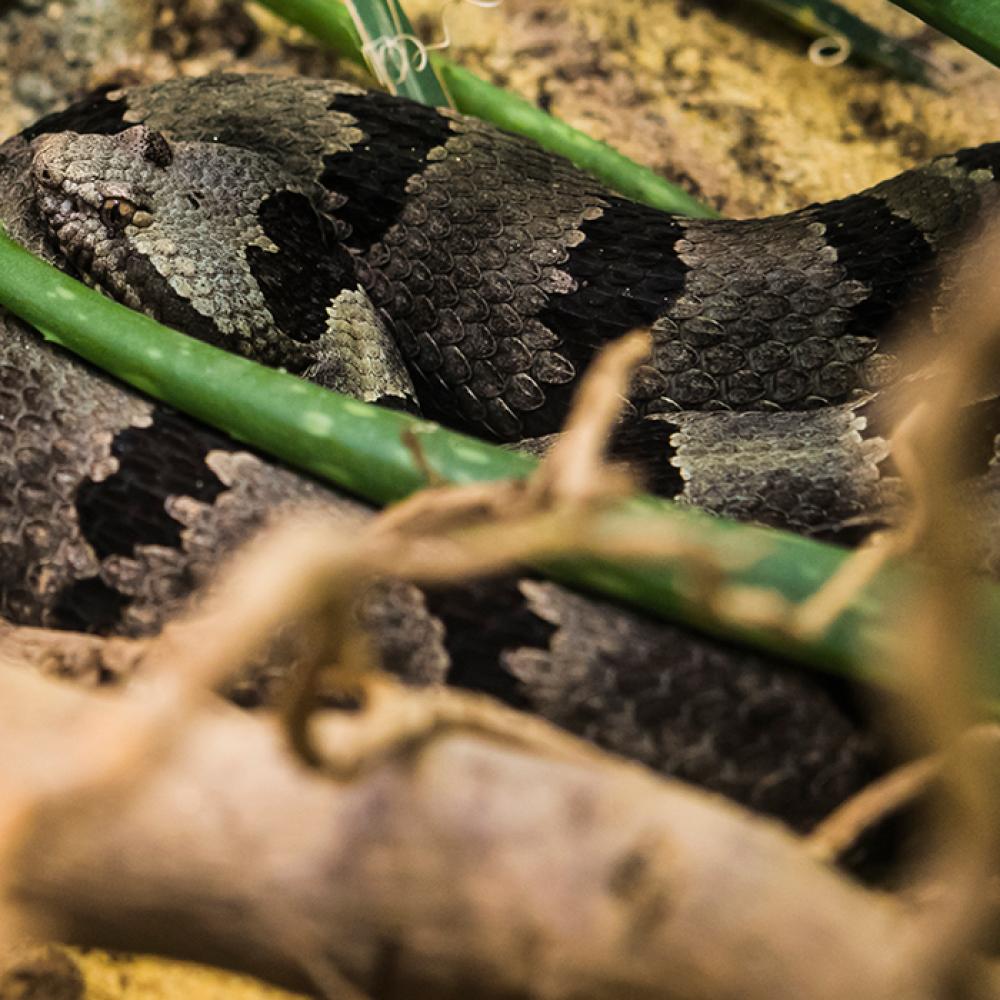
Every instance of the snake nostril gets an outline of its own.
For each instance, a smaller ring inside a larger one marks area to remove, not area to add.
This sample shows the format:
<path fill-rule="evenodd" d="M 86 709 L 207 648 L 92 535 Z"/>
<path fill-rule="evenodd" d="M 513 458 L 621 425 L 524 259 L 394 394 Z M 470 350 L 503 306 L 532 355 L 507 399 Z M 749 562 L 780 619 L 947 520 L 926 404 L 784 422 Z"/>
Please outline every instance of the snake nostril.
<path fill-rule="evenodd" d="M 51 164 L 49 156 L 39 156 L 35 158 L 34 169 L 35 174 L 40 181 L 47 186 L 54 187 L 59 185 L 63 182 L 64 176 L 62 172 Z"/>

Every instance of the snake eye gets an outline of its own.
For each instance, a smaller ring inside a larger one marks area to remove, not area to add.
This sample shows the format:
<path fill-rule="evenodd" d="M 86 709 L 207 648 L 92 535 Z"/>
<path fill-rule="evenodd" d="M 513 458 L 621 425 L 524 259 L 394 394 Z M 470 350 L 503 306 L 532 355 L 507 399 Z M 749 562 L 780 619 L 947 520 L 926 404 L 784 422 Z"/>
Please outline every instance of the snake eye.
<path fill-rule="evenodd" d="M 100 210 L 100 220 L 109 229 L 116 232 L 122 231 L 129 223 L 133 222 L 138 210 L 136 205 L 127 199 L 110 197 L 105 199 Z"/>

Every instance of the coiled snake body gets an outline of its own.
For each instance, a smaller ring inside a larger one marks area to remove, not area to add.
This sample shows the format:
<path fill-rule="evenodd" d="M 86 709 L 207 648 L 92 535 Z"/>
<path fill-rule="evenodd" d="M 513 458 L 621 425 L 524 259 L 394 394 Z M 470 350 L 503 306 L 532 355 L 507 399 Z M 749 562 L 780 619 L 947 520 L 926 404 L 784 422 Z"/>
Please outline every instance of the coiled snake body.
<path fill-rule="evenodd" d="M 965 150 L 846 199 L 763 221 L 704 221 L 672 217 L 615 196 L 561 159 L 477 121 L 335 82 L 218 75 L 99 95 L 43 120 L 0 147 L 0 220 L 25 245 L 129 304 L 193 335 L 370 401 L 420 410 L 453 426 L 504 441 L 543 439 L 559 430 L 577 377 L 603 343 L 639 325 L 652 328 L 655 352 L 635 377 L 620 442 L 662 494 L 718 512 L 834 539 L 854 538 L 890 517 L 899 495 L 869 402 L 896 374 L 895 319 L 918 296 L 931 300 L 949 249 L 968 239 L 995 201 L 1000 145 Z M 360 611 L 392 669 L 417 682 L 449 681 L 490 691 L 623 753 L 807 826 L 866 779 L 870 763 L 865 736 L 823 688 L 775 663 L 534 580 L 511 578 L 433 594 L 391 582 L 363 599 Z M 130 634 L 152 631 L 230 549 L 279 509 L 319 501 L 349 520 L 368 516 L 362 507 L 243 450 L 235 443 L 125 389 L 50 347 L 5 315 L 0 343 L 0 612 L 15 622 Z M 991 437 L 970 476 L 990 477 Z"/>

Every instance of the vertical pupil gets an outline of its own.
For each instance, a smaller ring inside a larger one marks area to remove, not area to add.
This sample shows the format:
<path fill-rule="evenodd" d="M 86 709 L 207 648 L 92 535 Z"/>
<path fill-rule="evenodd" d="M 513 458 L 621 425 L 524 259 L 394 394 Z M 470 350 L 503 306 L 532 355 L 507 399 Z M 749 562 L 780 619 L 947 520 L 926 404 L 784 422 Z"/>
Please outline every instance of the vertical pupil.
<path fill-rule="evenodd" d="M 101 216 L 104 223 L 109 226 L 120 226 L 127 223 L 132 214 L 132 206 L 126 201 L 116 198 L 105 200 L 102 207 Z"/>

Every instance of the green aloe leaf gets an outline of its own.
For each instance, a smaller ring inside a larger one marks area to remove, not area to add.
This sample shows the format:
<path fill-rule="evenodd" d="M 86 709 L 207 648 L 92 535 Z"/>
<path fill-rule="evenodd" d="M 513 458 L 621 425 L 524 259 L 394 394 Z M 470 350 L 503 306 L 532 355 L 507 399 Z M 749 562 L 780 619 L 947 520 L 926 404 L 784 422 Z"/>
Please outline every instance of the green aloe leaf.
<path fill-rule="evenodd" d="M 345 0 L 358 33 L 363 41 L 362 50 L 369 68 L 382 85 L 393 93 L 397 93 L 433 107 L 452 106 L 451 101 L 429 58 L 428 53 L 418 38 L 399 0 Z"/>
<path fill-rule="evenodd" d="M 1000 0 L 892 0 L 900 7 L 908 11 L 1000 67 Z"/>

